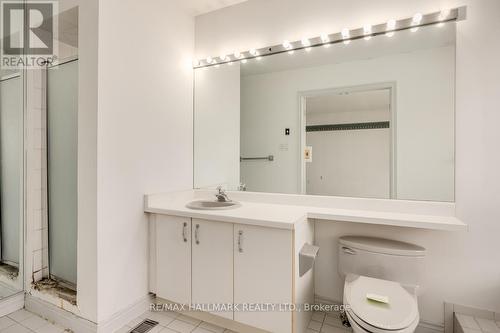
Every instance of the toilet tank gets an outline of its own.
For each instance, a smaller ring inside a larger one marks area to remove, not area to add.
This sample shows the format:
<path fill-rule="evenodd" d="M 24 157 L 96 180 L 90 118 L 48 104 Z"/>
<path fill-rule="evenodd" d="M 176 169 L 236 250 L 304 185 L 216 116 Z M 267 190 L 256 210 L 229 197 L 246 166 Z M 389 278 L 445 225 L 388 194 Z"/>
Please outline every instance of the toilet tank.
<path fill-rule="evenodd" d="M 424 260 L 426 252 L 425 248 L 412 244 L 393 240 L 378 238 L 358 236 L 344 236 L 339 239 L 338 252 L 338 270 L 343 279 L 348 274 L 354 274 L 397 282 L 403 285 L 412 286 L 420 286 L 420 278 L 423 271 Z"/>

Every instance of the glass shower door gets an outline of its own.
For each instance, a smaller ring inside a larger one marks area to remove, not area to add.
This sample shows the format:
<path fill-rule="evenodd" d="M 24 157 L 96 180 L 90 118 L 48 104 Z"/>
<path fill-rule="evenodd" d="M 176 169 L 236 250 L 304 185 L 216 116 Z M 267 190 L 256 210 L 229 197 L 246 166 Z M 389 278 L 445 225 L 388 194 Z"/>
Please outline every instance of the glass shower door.
<path fill-rule="evenodd" d="M 47 103 L 48 167 L 48 203 L 49 233 L 49 267 L 51 277 L 76 285 L 77 279 L 77 136 L 78 92 L 78 61 L 75 60 L 48 68 L 47 73 Z"/>

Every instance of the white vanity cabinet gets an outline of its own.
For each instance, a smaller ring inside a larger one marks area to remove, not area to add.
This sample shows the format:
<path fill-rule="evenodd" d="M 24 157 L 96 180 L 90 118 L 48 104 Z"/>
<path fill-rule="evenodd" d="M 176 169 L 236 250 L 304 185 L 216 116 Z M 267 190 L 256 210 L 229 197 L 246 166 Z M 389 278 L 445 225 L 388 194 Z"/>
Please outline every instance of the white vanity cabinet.
<path fill-rule="evenodd" d="M 151 272 L 153 276 L 151 290 L 160 298 L 166 301 L 183 304 L 204 305 L 219 304 L 234 305 L 236 311 L 217 312 L 210 309 L 203 313 L 213 317 L 202 317 L 203 320 L 228 327 L 239 332 L 305 333 L 305 313 L 293 312 L 287 307 L 295 303 L 312 302 L 312 270 L 305 278 L 299 278 L 297 271 L 300 242 L 312 242 L 313 228 L 311 223 L 303 222 L 306 232 L 297 237 L 296 230 L 207 220 L 185 217 L 175 217 L 163 215 L 151 215 Z"/>
<path fill-rule="evenodd" d="M 156 294 L 160 297 L 181 304 L 189 304 L 191 301 L 191 218 L 156 215 L 155 220 L 156 233 L 154 241 L 156 245 L 156 249 L 152 249 L 156 258 Z"/>
<path fill-rule="evenodd" d="M 293 300 L 293 265 L 292 261 L 293 255 L 293 236 L 291 230 L 274 229 L 255 226 L 235 224 L 234 229 L 235 234 L 234 275 L 234 304 L 267 304 L 271 305 L 292 304 Z M 239 311 L 234 313 L 235 321 L 272 332 L 292 332 L 292 313 L 276 307 L 267 311 Z"/>
<path fill-rule="evenodd" d="M 192 244 L 192 274 L 191 278 L 192 284 L 192 304 L 233 304 L 233 224 L 227 223 L 193 219 L 192 222 L 193 233 Z M 219 312 L 213 313 L 228 319 L 233 319 L 233 311 L 228 312 Z"/>

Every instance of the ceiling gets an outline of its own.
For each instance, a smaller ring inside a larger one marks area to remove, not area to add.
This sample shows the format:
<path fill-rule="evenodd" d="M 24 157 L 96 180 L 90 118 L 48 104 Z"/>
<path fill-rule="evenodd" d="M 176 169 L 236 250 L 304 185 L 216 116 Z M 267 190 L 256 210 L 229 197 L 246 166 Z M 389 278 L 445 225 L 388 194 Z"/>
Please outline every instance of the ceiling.
<path fill-rule="evenodd" d="M 204 14 L 220 9 L 247 1 L 248 0 L 183 0 L 184 5 L 189 11 L 192 15 L 196 16 Z"/>

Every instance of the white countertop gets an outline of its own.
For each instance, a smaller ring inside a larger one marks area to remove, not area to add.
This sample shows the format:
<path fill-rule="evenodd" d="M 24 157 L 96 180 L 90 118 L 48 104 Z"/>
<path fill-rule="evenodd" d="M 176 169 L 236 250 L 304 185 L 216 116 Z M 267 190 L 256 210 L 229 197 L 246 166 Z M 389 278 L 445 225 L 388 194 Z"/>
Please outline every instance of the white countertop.
<path fill-rule="evenodd" d="M 436 203 L 429 203 L 429 214 L 425 212 L 425 203 L 407 204 L 401 208 L 403 202 L 394 202 L 394 210 L 390 208 L 391 201 L 378 201 L 376 206 L 386 206 L 385 210 L 362 207 L 364 202 L 369 202 L 369 200 L 358 200 L 353 202 L 361 207 L 353 209 L 351 204 L 349 208 L 341 207 L 333 207 L 323 198 L 317 201 L 326 206 L 318 206 L 311 197 L 304 200 L 304 205 L 296 203 L 297 196 L 292 198 L 293 204 L 286 204 L 286 196 L 279 196 L 279 203 L 269 201 L 270 195 L 246 194 L 230 193 L 230 197 L 239 202 L 241 206 L 233 209 L 223 210 L 195 210 L 185 207 L 189 202 L 202 199 L 213 200 L 213 193 L 199 190 L 192 190 L 172 193 L 148 195 L 145 196 L 145 212 L 160 214 L 195 218 L 276 228 L 293 230 L 297 224 L 307 219 L 322 220 L 336 222 L 349 222 L 425 229 L 457 231 L 467 231 L 467 225 L 449 213 L 450 209 L 435 209 Z M 412 207 L 418 205 L 418 210 Z M 260 197 L 263 202 L 258 202 Z"/>

